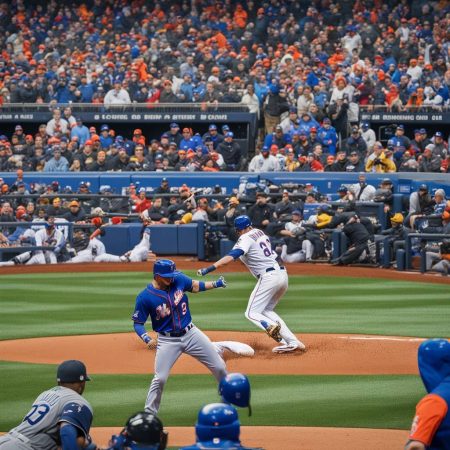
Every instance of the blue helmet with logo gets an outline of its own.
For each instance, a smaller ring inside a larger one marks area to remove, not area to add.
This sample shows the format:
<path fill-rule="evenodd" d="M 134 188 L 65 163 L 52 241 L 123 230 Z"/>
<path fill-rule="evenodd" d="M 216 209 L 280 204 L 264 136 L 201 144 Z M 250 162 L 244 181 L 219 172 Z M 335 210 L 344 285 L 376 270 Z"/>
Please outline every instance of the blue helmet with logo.
<path fill-rule="evenodd" d="M 219 393 L 224 401 L 240 407 L 249 407 L 250 413 L 251 415 L 250 398 L 250 383 L 248 377 L 240 373 L 230 373 L 222 379 L 219 384 Z"/>
<path fill-rule="evenodd" d="M 242 215 L 237 217 L 236 218 L 234 221 L 234 225 L 235 229 L 240 231 L 245 229 L 251 226 L 252 224 L 250 218 L 246 215 Z"/>
<path fill-rule="evenodd" d="M 239 442 L 240 428 L 240 423 L 236 409 L 231 405 L 223 403 L 213 403 L 205 406 L 199 411 L 196 426 L 196 431 L 197 441 L 210 441 L 217 439 Z"/>
<path fill-rule="evenodd" d="M 155 277 L 157 275 L 163 278 L 172 278 L 178 273 L 176 270 L 176 266 L 174 261 L 166 259 L 160 259 L 155 262 L 153 268 L 153 273 Z"/>
<path fill-rule="evenodd" d="M 450 342 L 445 339 L 429 339 L 421 344 L 418 351 L 418 364 L 421 377 L 427 391 L 430 392 L 434 390 L 442 381 L 450 375 Z"/>

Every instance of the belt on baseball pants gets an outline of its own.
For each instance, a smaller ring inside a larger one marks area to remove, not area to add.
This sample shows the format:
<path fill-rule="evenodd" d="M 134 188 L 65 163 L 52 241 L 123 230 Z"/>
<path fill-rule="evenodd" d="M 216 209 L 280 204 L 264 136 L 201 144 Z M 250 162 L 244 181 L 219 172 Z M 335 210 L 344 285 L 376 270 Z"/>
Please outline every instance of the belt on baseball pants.
<path fill-rule="evenodd" d="M 157 332 L 160 334 L 167 337 L 181 337 L 185 335 L 189 330 L 193 328 L 194 324 L 192 323 L 191 322 L 188 326 L 183 329 L 179 331 L 171 332 Z"/>
<path fill-rule="evenodd" d="M 270 267 L 265 270 L 266 273 L 269 272 L 277 270 L 278 269 L 274 267 Z M 285 267 L 283 266 L 279 266 L 280 271 L 281 270 L 285 270 Z M 256 277 L 259 278 L 260 278 L 262 274 L 261 274 Z"/>

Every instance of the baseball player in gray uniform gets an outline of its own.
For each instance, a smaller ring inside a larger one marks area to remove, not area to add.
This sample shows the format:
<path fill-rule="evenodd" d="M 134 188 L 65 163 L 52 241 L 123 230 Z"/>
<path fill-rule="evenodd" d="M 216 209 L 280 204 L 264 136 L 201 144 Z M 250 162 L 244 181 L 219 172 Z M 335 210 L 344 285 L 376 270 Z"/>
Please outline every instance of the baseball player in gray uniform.
<path fill-rule="evenodd" d="M 89 450 L 94 450 L 98 447 L 90 440 L 89 432 L 93 417 L 93 410 L 89 403 L 82 396 L 85 386 L 85 382 L 90 380 L 86 372 L 86 367 L 80 360 L 68 360 L 60 364 L 57 370 L 57 379 L 58 385 L 40 394 L 34 402 L 30 410 L 23 419 L 22 423 L 0 438 L 0 450 L 54 450 L 58 449 L 69 450 L 83 448 Z"/>
<path fill-rule="evenodd" d="M 153 330 L 158 333 L 155 362 L 154 376 L 149 389 L 145 406 L 146 411 L 154 414 L 158 412 L 164 387 L 171 369 L 180 356 L 184 353 L 191 355 L 207 367 L 215 377 L 218 383 L 227 374 L 225 362 L 221 356 L 221 351 L 227 347 L 227 342 L 221 342 L 221 349 L 214 345 L 206 335 L 192 323 L 188 299 L 186 292 L 197 293 L 212 289 L 226 287 L 226 283 L 222 276 L 214 282 L 197 281 L 176 270 L 175 263 L 171 260 L 159 259 L 154 264 L 153 271 L 154 279 L 146 288 L 139 293 L 136 299 L 135 311 L 132 317 L 135 333 L 151 348 L 155 346 L 155 341 L 150 338 L 145 328 L 146 321 L 150 317 Z M 245 351 L 246 344 L 234 343 L 243 345 Z"/>
<path fill-rule="evenodd" d="M 273 348 L 273 353 L 282 353 L 305 349 L 305 345 L 295 336 L 278 314 L 274 310 L 280 300 L 288 288 L 288 277 L 286 269 L 277 262 L 277 255 L 272 249 L 269 238 L 263 231 L 252 227 L 250 217 L 243 215 L 237 217 L 234 222 L 235 229 L 239 238 L 232 250 L 225 256 L 209 267 L 198 270 L 198 275 L 203 276 L 225 265 L 238 258 L 246 265 L 249 270 L 258 280 L 256 285 L 250 296 L 245 314 L 246 318 L 262 329 L 266 331 L 268 335 L 282 344 Z"/>

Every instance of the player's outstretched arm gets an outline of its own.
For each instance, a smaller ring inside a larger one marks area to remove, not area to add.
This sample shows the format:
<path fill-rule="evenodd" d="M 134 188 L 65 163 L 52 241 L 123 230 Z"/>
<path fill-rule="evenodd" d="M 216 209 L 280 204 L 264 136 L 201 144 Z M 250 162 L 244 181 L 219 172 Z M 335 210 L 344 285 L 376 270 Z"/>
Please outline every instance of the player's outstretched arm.
<path fill-rule="evenodd" d="M 200 292 L 217 288 L 225 288 L 227 285 L 226 281 L 223 276 L 220 276 L 216 281 L 206 282 L 196 280 L 192 280 L 192 288 L 191 292 L 194 293 Z"/>
<path fill-rule="evenodd" d="M 213 271 L 219 268 L 228 264 L 238 258 L 244 254 L 244 251 L 239 249 L 233 249 L 226 255 L 220 259 L 212 265 L 206 268 L 199 269 L 197 272 L 197 275 L 202 276 L 204 276 Z"/>

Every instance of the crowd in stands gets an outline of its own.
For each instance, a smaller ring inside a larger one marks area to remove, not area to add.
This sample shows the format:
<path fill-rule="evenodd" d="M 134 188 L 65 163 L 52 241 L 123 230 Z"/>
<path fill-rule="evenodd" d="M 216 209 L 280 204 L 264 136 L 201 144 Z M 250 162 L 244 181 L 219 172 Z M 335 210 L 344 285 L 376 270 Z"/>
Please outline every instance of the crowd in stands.
<path fill-rule="evenodd" d="M 208 106 L 220 103 L 243 103 L 260 118 L 260 125 L 265 131 L 263 150 L 249 165 L 249 170 L 323 171 L 360 170 L 383 172 L 405 171 L 448 172 L 447 135 L 428 136 L 420 129 L 412 136 L 396 135 L 381 148 L 369 130 L 370 124 L 358 124 L 359 107 L 371 108 L 381 105 L 392 111 L 415 110 L 419 107 L 438 109 L 449 104 L 450 68 L 450 50 L 448 34 L 450 8 L 447 2 L 345 0 L 337 3 L 315 1 L 299 2 L 285 0 L 229 2 L 212 1 L 147 3 L 143 1 L 128 4 L 114 0 L 106 2 L 95 0 L 61 5 L 53 1 L 30 8 L 19 1 L 0 4 L 0 103 L 49 103 L 54 112 L 52 120 L 25 135 L 18 124 L 13 136 L 0 135 L 0 170 L 50 171 L 165 170 L 212 171 L 246 169 L 239 144 L 235 142 L 232 130 L 211 130 L 202 137 L 186 127 L 154 136 L 144 136 L 136 130 L 133 136 L 119 137 L 105 124 L 89 130 L 70 110 L 69 103 L 127 104 L 131 102 L 148 103 L 197 103 Z"/>
<path fill-rule="evenodd" d="M 51 120 L 46 124 L 42 124 L 34 134 L 26 134 L 22 126 L 17 124 L 11 138 L 0 134 L 0 171 L 68 172 L 153 171 L 161 172 L 174 171 L 196 171 L 211 172 L 245 170 L 258 173 L 275 171 L 298 172 L 374 172 L 381 173 L 404 172 L 425 172 L 450 173 L 450 154 L 446 137 L 440 130 L 428 137 L 426 128 L 415 129 L 413 135 L 407 136 L 403 125 L 398 125 L 393 135 L 385 144 L 376 140 L 376 135 L 368 122 L 353 125 L 349 137 L 340 139 L 330 120 L 325 117 L 320 125 L 311 115 L 304 113 L 299 120 L 296 108 L 290 110 L 288 116 L 274 127 L 274 131 L 265 135 L 262 147 L 249 162 L 245 157 L 245 153 L 228 125 L 218 126 L 212 123 L 208 127 L 208 131 L 202 135 L 187 127 L 182 128 L 176 123 L 171 123 L 166 131 L 156 136 L 145 136 L 141 129 L 135 129 L 132 136 L 116 135 L 115 130 L 106 124 L 88 128 L 79 117 L 73 117 L 70 106 L 61 110 L 55 109 Z"/>
<path fill-rule="evenodd" d="M 28 8 L 24 0 L 2 3 L 0 14 L 0 41 L 2 48 L 0 63 L 1 102 L 6 103 L 103 103 L 107 105 L 135 102 L 152 103 L 203 102 L 213 104 L 220 102 L 248 104 L 254 112 L 263 110 L 269 122 L 281 113 L 286 104 L 296 107 L 299 114 L 310 112 L 319 116 L 326 112 L 335 117 L 344 114 L 356 118 L 359 105 L 385 105 L 394 111 L 425 106 L 436 108 L 448 104 L 450 78 L 448 36 L 449 7 L 446 1 L 401 1 L 345 0 L 338 2 L 272 0 L 263 2 L 202 0 L 194 2 L 165 1 L 158 3 L 89 0 L 58 4 L 55 0 Z M 344 109 L 343 100 L 349 101 Z"/>

